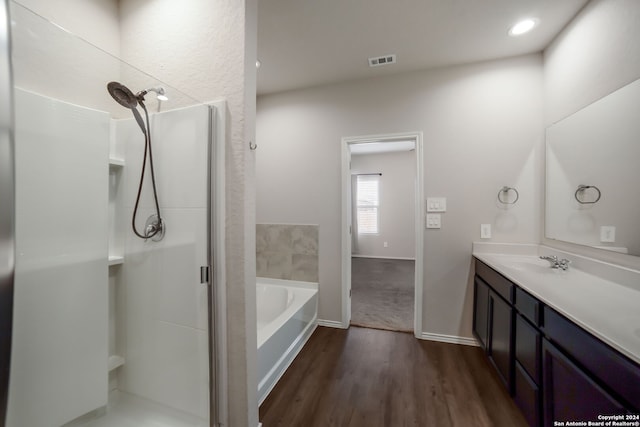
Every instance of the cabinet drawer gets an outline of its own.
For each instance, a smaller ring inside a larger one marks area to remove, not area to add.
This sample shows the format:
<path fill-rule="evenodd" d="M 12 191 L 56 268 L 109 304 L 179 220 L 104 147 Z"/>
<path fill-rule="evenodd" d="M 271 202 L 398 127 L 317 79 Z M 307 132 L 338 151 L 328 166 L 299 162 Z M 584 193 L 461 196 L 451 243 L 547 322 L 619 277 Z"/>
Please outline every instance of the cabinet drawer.
<path fill-rule="evenodd" d="M 540 390 L 536 383 L 533 382 L 520 364 L 516 362 L 515 375 L 515 388 L 514 401 L 521 410 L 530 427 L 536 427 L 540 426 L 541 416 L 541 401 Z"/>
<path fill-rule="evenodd" d="M 609 389 L 632 405 L 632 411 L 640 411 L 640 366 L 631 361 L 627 358 L 601 341 L 548 307 L 544 307 L 544 330 L 548 337 L 558 346 L 564 349 L 577 362 L 589 371 L 603 384 Z"/>
<path fill-rule="evenodd" d="M 510 281 L 482 262 L 476 259 L 475 266 L 475 273 L 480 277 L 503 298 L 510 303 L 513 303 L 514 297 L 514 286 Z"/>
<path fill-rule="evenodd" d="M 528 323 L 520 314 L 516 316 L 515 350 L 516 358 L 523 368 L 528 374 L 537 384 L 541 383 L 540 378 L 541 366 L 540 362 L 541 346 L 541 336 L 540 332 Z"/>
<path fill-rule="evenodd" d="M 516 286 L 515 304 L 518 311 L 525 317 L 535 325 L 538 326 L 540 325 L 540 302 L 536 299 L 521 289 Z"/>

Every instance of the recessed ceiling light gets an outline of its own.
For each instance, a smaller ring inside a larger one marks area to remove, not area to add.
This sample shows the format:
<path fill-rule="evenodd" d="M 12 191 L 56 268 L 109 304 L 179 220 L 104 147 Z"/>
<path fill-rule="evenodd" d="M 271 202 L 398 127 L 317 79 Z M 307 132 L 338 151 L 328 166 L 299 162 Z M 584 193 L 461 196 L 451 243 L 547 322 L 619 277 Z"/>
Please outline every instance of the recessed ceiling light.
<path fill-rule="evenodd" d="M 526 19 L 517 23 L 510 28 L 508 32 L 509 36 L 518 36 L 526 33 L 532 30 L 539 22 L 535 19 Z"/>

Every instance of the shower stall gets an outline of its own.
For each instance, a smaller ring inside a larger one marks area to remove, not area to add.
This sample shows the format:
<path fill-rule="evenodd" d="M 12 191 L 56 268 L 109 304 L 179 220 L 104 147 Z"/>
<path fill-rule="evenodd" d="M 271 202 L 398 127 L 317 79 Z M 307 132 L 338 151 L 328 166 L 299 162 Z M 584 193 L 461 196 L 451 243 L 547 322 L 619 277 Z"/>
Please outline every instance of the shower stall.
<path fill-rule="evenodd" d="M 17 3 L 0 0 L 0 127 L 0 426 L 17 427 L 98 426 L 104 427 L 151 426 L 195 427 L 216 425 L 220 396 L 215 392 L 219 363 L 216 356 L 216 297 L 211 268 L 216 262 L 213 249 L 218 227 L 214 217 L 217 119 L 223 112 L 194 99 L 53 24 Z"/>

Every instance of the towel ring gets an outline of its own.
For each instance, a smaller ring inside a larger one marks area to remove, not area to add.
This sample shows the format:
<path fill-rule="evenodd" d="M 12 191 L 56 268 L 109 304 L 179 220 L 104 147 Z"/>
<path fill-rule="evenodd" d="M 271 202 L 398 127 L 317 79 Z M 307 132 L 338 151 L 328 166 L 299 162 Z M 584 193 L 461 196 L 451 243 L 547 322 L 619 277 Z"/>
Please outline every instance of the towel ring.
<path fill-rule="evenodd" d="M 510 204 L 514 204 L 518 201 L 519 197 L 519 194 L 516 188 L 505 186 L 499 190 L 497 197 L 500 203 L 509 205 Z M 513 191 L 514 192 L 516 196 L 514 201 L 509 203 L 508 199 L 503 199 L 501 195 L 505 193 L 505 198 L 509 191 Z"/>
<path fill-rule="evenodd" d="M 251 151 L 255 151 L 257 148 L 257 143 L 256 145 L 253 141 L 249 141 L 249 148 Z"/>
<path fill-rule="evenodd" d="M 579 185 L 574 195 L 575 199 L 581 204 L 594 204 L 598 202 L 600 200 L 601 196 L 601 192 L 598 187 L 589 185 Z M 579 192 L 581 194 L 588 189 L 592 189 L 596 190 L 597 194 L 597 196 L 595 200 L 591 201 L 587 201 L 581 200 L 578 196 Z"/>

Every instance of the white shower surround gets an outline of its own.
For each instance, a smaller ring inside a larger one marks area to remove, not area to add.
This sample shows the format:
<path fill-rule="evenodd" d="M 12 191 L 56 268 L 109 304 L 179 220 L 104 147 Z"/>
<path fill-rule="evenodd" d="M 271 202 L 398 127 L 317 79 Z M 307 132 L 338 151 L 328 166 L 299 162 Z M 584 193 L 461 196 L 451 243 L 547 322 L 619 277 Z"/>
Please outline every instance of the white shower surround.
<path fill-rule="evenodd" d="M 200 105 L 151 115 L 151 125 L 154 163 L 161 214 L 167 226 L 165 237 L 161 242 L 146 241 L 136 237 L 131 230 L 130 223 L 138 185 L 145 139 L 134 119 L 115 120 L 116 142 L 124 145 L 125 173 L 124 177 L 125 261 L 122 267 L 119 289 L 123 312 L 121 334 L 125 364 L 120 370 L 118 380 L 119 389 L 160 403 L 206 420 L 209 414 L 209 381 L 207 286 L 200 283 L 200 266 L 208 265 L 207 252 L 207 182 L 209 131 L 209 110 L 207 106 Z M 136 224 L 140 230 L 148 216 L 155 212 L 148 164 Z"/>
<path fill-rule="evenodd" d="M 109 114 L 15 88 L 16 152 L 16 270 L 11 375 L 7 427 L 42 427 L 64 424 L 89 411 L 107 404 L 107 279 L 108 271 L 107 260 L 108 234 L 107 227 L 109 124 Z"/>
<path fill-rule="evenodd" d="M 222 392 L 216 397 L 220 400 L 218 417 L 221 424 L 258 425 L 258 409 L 255 391 L 255 295 L 251 284 L 255 279 L 255 256 L 254 153 L 249 150 L 247 142 L 255 139 L 255 98 L 257 46 L 257 0 L 234 0 L 226 2 L 212 2 L 208 0 L 195 0 L 172 7 L 175 2 L 136 0 L 101 0 L 95 4 L 74 0 L 74 16 L 63 16 L 57 11 L 70 10 L 68 0 L 17 0 L 43 16 L 94 43 L 99 47 L 113 53 L 142 70 L 198 98 L 220 104 L 218 129 L 226 127 L 226 134 L 219 138 L 222 164 L 227 166 L 218 170 L 217 183 L 222 183 L 216 203 L 223 210 L 219 220 L 227 224 L 218 234 L 220 241 L 216 241 L 219 262 L 216 275 L 224 304 L 230 307 L 228 326 L 225 317 L 219 319 L 218 325 L 228 336 L 223 343 L 225 352 L 219 357 L 230 359 L 220 374 Z M 69 80 L 61 89 L 68 93 L 77 93 L 77 81 Z M 91 69 L 100 75 L 101 64 L 91 64 Z M 117 3 L 118 19 L 110 12 Z M 228 376 L 234 379 L 232 386 L 225 384 Z M 106 73 L 111 79 L 117 73 Z"/>
<path fill-rule="evenodd" d="M 318 283 L 263 278 L 258 277 L 256 285 L 257 313 L 258 394 L 259 405 L 263 402 L 302 348 L 317 326 L 317 301 Z"/>

